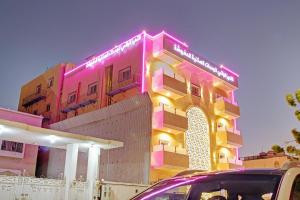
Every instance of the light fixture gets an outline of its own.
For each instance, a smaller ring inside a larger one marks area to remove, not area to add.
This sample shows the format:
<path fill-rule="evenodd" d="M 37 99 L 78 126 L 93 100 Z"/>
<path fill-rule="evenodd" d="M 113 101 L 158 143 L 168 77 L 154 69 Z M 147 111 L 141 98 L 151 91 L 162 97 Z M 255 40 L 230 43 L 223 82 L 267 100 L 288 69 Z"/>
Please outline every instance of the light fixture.
<path fill-rule="evenodd" d="M 58 137 L 54 135 L 50 135 L 49 137 L 48 135 L 48 139 L 52 145 L 53 144 L 58 140 Z"/>
<path fill-rule="evenodd" d="M 3 125 L 0 125 L 0 134 L 2 134 L 6 129 Z"/>

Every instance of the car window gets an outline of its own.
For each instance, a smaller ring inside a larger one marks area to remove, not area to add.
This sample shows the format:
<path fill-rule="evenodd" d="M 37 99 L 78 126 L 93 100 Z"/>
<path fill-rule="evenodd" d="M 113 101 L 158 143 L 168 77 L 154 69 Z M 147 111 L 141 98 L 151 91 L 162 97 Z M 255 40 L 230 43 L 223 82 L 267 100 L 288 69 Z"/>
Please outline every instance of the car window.
<path fill-rule="evenodd" d="M 300 175 L 298 175 L 295 179 L 293 185 L 291 194 L 290 199 L 291 200 L 300 200 Z"/>

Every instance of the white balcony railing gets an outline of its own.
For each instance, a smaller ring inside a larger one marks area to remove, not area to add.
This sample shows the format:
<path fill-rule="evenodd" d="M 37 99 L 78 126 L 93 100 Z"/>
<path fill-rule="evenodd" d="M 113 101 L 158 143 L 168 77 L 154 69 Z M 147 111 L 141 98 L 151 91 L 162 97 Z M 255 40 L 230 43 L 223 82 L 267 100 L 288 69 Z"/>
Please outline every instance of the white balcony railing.
<path fill-rule="evenodd" d="M 183 147 L 179 147 L 168 145 L 154 145 L 153 147 L 153 151 L 155 152 L 159 151 L 163 151 L 175 153 L 186 155 L 187 155 L 187 153 L 186 149 L 182 148 Z"/>
<path fill-rule="evenodd" d="M 160 105 L 154 108 L 154 112 L 164 111 L 175 114 L 175 115 L 179 115 L 185 117 L 186 117 L 186 112 L 183 111 L 179 109 L 172 107 L 168 105 L 162 104 L 160 104 Z"/>

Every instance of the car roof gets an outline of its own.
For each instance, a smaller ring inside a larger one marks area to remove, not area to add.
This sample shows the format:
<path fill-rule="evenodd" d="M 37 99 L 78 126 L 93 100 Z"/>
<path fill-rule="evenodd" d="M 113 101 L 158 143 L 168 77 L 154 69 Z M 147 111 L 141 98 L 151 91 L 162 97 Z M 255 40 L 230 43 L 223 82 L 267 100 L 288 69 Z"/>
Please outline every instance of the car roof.
<path fill-rule="evenodd" d="M 285 170 L 270 168 L 272 169 L 263 168 L 261 169 L 238 169 L 222 171 L 203 172 L 195 170 L 192 170 L 184 171 L 178 174 L 174 177 L 172 178 L 181 177 L 189 177 L 204 176 L 208 176 L 220 174 L 226 175 L 224 174 L 229 174 L 248 175 L 246 174 L 253 175 L 257 175 L 255 174 L 262 175 L 282 175 L 286 172 Z"/>

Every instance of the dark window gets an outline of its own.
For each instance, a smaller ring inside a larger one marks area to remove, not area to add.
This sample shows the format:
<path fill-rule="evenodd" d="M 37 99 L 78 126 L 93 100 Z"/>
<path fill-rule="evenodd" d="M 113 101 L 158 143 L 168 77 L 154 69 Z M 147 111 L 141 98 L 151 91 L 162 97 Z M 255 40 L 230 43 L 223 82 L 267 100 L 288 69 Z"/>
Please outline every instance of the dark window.
<path fill-rule="evenodd" d="M 93 83 L 88 86 L 88 90 L 87 95 L 91 95 L 92 94 L 97 93 L 97 83 Z"/>
<path fill-rule="evenodd" d="M 128 67 L 119 71 L 118 80 L 120 82 L 128 80 L 131 78 L 131 67 Z"/>
<path fill-rule="evenodd" d="M 298 175 L 295 179 L 293 185 L 291 194 L 290 199 L 291 200 L 299 200 L 300 198 L 300 175 Z"/>
<path fill-rule="evenodd" d="M 73 92 L 68 95 L 68 99 L 67 103 L 69 104 L 75 102 L 76 98 L 76 92 Z"/>
<path fill-rule="evenodd" d="M 10 141 L 3 140 L 1 146 L 1 150 L 5 151 L 9 151 L 14 152 L 23 153 L 23 143 L 14 142 Z"/>
<path fill-rule="evenodd" d="M 40 83 L 36 88 L 36 93 L 38 94 L 42 93 L 41 92 L 42 87 Z"/>
<path fill-rule="evenodd" d="M 46 109 L 47 112 L 50 111 L 51 107 L 51 105 L 49 104 L 47 104 Z"/>
<path fill-rule="evenodd" d="M 201 96 L 200 87 L 196 85 L 192 84 L 191 85 L 191 93 L 192 95 L 200 97 Z"/>
<path fill-rule="evenodd" d="M 52 77 L 48 79 L 47 86 L 49 88 L 53 86 L 54 82 L 54 77 Z"/>

